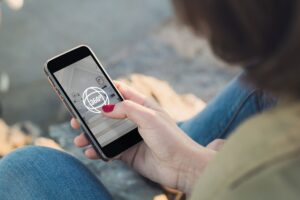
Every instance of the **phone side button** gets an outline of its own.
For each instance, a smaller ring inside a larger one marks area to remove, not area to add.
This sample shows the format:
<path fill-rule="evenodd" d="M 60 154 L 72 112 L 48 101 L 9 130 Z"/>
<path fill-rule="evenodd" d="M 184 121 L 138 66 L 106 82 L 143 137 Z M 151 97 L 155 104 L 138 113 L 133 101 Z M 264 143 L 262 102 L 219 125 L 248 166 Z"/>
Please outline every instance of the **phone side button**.
<path fill-rule="evenodd" d="M 63 103 L 65 103 L 63 98 L 57 90 L 56 91 L 56 92 L 61 101 L 63 101 Z"/>
<path fill-rule="evenodd" d="M 62 97 L 60 91 L 56 88 L 55 87 L 56 92 L 60 97 L 61 99 Z"/>

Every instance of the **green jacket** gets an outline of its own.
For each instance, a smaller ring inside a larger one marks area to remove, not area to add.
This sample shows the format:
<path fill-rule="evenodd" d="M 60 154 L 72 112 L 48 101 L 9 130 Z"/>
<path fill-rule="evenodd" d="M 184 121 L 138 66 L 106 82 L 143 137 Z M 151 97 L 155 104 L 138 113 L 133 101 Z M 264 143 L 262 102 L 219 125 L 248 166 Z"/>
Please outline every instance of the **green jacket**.
<path fill-rule="evenodd" d="M 197 184 L 192 195 L 192 200 L 290 200 L 300 200 L 300 102 L 281 105 L 274 109 L 259 115 L 249 120 L 238 128 L 219 153 L 209 165 Z"/>

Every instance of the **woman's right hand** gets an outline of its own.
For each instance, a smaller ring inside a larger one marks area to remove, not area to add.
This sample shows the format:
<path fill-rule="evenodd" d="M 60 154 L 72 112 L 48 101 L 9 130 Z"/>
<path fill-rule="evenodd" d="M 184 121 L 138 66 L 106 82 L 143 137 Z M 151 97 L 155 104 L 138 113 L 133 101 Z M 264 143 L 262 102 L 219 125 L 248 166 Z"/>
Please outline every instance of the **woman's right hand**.
<path fill-rule="evenodd" d="M 191 192 L 194 184 L 205 168 L 207 164 L 215 154 L 214 150 L 201 146 L 188 137 L 177 125 L 173 119 L 160 107 L 155 103 L 147 99 L 141 94 L 121 83 L 115 81 L 115 84 L 125 99 L 125 100 L 114 105 L 107 105 L 102 108 L 103 114 L 108 117 L 118 119 L 127 118 L 137 124 L 139 132 L 143 139 L 143 141 L 122 153 L 115 158 L 122 160 L 144 176 L 158 183 L 181 190 L 187 193 Z M 83 133 L 75 138 L 74 143 L 79 147 L 86 147 L 89 143 Z M 87 157 L 94 159 L 98 158 L 98 156 L 93 148 L 88 148 L 86 152 Z M 72 118 L 71 124 L 73 128 L 79 128 L 78 122 Z"/>

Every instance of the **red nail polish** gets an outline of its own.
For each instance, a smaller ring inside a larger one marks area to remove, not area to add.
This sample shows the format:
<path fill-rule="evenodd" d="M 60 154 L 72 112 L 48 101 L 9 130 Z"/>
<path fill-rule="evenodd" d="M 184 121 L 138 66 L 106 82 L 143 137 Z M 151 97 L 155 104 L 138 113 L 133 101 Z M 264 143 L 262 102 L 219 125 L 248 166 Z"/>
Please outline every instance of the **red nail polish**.
<path fill-rule="evenodd" d="M 102 108 L 103 112 L 107 112 L 105 113 L 112 112 L 114 109 L 115 105 L 111 104 L 107 105 L 104 105 Z"/>

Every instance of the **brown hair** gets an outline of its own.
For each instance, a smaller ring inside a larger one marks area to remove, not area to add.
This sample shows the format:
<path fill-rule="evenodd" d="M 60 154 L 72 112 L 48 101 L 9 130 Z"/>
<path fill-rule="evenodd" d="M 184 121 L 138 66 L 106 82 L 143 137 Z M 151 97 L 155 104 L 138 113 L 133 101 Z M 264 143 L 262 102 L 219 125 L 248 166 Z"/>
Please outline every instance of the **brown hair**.
<path fill-rule="evenodd" d="M 204 35 L 208 39 L 215 54 L 229 63 L 240 64 L 245 66 L 248 73 L 248 77 L 259 86 L 279 94 L 285 94 L 300 97 L 300 4 L 298 0 L 173 0 L 174 6 L 181 20 L 193 28 L 196 33 Z"/>

